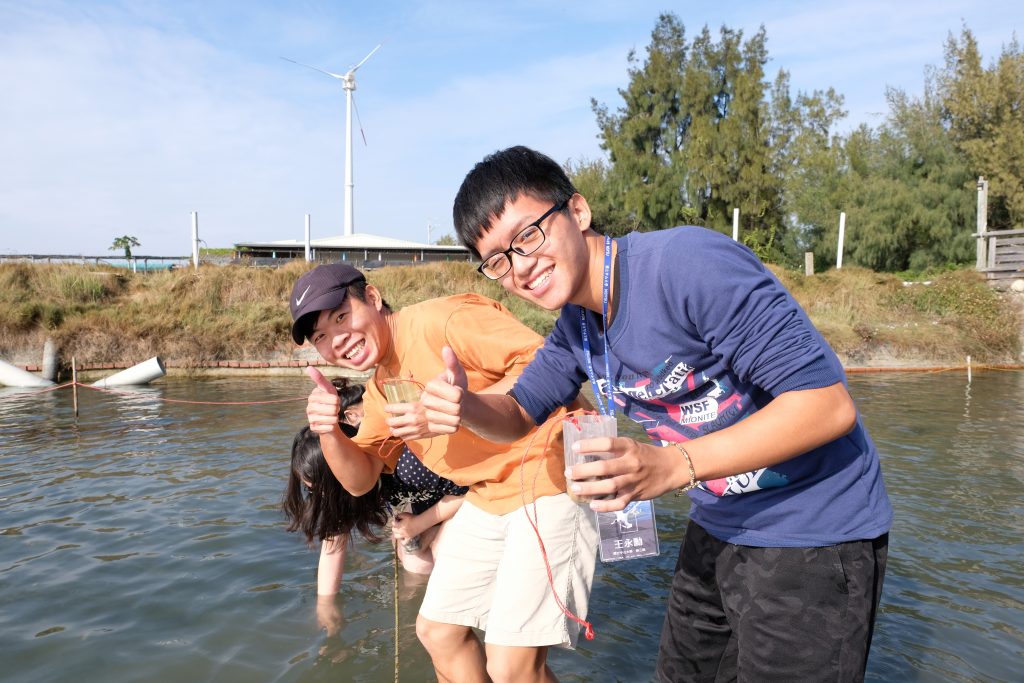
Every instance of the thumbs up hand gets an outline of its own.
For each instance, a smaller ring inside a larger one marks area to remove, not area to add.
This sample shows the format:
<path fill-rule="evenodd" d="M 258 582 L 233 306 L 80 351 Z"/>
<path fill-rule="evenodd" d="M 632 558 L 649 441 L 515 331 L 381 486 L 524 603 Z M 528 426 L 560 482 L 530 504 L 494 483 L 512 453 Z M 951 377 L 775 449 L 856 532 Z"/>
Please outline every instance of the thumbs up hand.
<path fill-rule="evenodd" d="M 325 378 L 321 372 L 314 367 L 308 366 L 305 370 L 316 386 L 308 396 L 306 413 L 311 431 L 320 434 L 329 434 L 339 429 L 339 416 L 341 404 L 337 391 L 330 381 Z"/>
<path fill-rule="evenodd" d="M 445 371 L 443 374 L 444 381 L 449 385 L 458 387 L 465 391 L 468 384 L 468 378 L 462 365 L 455 353 L 449 346 L 442 347 L 442 359 L 445 366 Z"/>

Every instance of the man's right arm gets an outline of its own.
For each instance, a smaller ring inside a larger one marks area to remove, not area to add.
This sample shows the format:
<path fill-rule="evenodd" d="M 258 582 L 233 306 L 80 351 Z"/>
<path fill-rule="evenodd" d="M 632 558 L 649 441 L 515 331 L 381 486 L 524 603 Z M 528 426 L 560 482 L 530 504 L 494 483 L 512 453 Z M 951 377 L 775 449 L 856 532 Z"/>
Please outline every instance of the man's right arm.
<path fill-rule="evenodd" d="M 376 486 L 384 465 L 381 459 L 370 456 L 360 448 L 337 427 L 330 432 L 320 434 L 321 448 L 328 465 L 334 476 L 352 496 L 362 496 Z"/>
<path fill-rule="evenodd" d="M 509 388 L 500 382 L 481 393 L 468 392 L 466 373 L 454 352 L 446 346 L 442 351 L 442 357 L 447 369 L 425 385 L 421 400 L 425 412 L 428 431 L 433 434 L 451 434 L 464 426 L 485 439 L 496 442 L 512 442 L 525 435 L 535 426 L 532 420 L 513 397 L 506 393 Z"/>
<path fill-rule="evenodd" d="M 476 434 L 488 440 L 498 442 L 512 442 L 524 436 L 535 426 L 532 420 L 514 398 L 508 394 L 498 394 L 466 392 L 463 404 L 463 424 Z"/>

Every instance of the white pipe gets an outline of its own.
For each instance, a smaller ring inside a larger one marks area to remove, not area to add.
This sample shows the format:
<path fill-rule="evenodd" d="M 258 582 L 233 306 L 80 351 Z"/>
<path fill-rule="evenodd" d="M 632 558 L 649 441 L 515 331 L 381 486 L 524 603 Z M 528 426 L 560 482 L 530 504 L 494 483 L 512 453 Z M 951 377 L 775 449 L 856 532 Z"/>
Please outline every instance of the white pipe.
<path fill-rule="evenodd" d="M 841 212 L 840 217 L 837 251 L 836 269 L 841 269 L 842 265 L 844 244 L 845 228 L 846 215 L 845 212 Z"/>
<path fill-rule="evenodd" d="M 199 248 L 198 225 L 198 212 L 196 211 L 191 212 L 192 222 L 192 256 L 194 268 L 198 270 L 199 262 Z"/>
<path fill-rule="evenodd" d="M 49 338 L 45 340 L 43 352 L 42 372 L 41 375 L 44 379 L 51 381 L 56 380 L 57 368 L 57 356 L 55 342 Z"/>
<path fill-rule="evenodd" d="M 976 255 L 977 253 L 976 270 L 981 271 L 987 267 L 988 263 L 987 252 L 988 244 L 988 240 L 986 236 L 987 230 L 987 199 L 988 181 L 983 176 L 979 176 L 977 184 L 977 209 L 976 216 L 978 237 Z"/>
<path fill-rule="evenodd" d="M 312 261 L 311 254 L 310 231 L 310 216 L 307 212 L 305 215 L 305 261 L 308 262 Z"/>
<path fill-rule="evenodd" d="M 105 387 L 146 384 L 165 375 L 165 368 L 159 357 L 155 357 L 96 382 L 91 386 Z"/>
<path fill-rule="evenodd" d="M 739 209 L 734 207 L 733 212 L 733 240 L 738 242 L 739 228 Z"/>
<path fill-rule="evenodd" d="M 28 372 L 15 366 L 0 360 L 0 384 L 12 387 L 46 387 L 53 386 L 53 382 Z"/>

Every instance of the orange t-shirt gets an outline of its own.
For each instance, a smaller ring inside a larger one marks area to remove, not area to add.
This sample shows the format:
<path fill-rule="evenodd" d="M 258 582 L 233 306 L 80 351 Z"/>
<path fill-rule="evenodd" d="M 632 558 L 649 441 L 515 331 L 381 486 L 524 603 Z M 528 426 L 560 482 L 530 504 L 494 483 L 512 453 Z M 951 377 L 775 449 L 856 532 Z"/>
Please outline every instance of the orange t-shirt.
<path fill-rule="evenodd" d="M 387 366 L 379 366 L 364 393 L 364 417 L 354 441 L 367 453 L 383 459 L 387 470 L 393 470 L 402 449 L 401 441 L 391 436 L 387 425 L 382 380 L 391 377 L 401 377 L 426 383 L 445 371 L 440 351 L 445 344 L 452 348 L 466 371 L 469 391 L 479 392 L 508 375 L 518 376 L 543 344 L 543 338 L 519 322 L 500 303 L 474 293 L 428 300 L 402 309 L 397 316 L 392 342 L 394 352 Z M 538 498 L 566 491 L 560 422 L 567 411 L 563 407 L 524 437 L 512 443 L 492 443 L 461 427 L 455 434 L 405 442 L 408 447 L 430 470 L 460 485 L 471 487 L 466 498 L 490 514 L 504 514 Z"/>

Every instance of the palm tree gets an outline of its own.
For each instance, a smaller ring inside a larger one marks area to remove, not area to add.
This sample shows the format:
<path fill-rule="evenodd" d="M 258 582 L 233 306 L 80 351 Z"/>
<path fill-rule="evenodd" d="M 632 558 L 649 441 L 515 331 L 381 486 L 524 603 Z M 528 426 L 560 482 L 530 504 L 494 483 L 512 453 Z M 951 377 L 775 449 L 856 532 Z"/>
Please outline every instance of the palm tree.
<path fill-rule="evenodd" d="M 112 245 L 109 250 L 115 251 L 120 249 L 124 249 L 125 258 L 128 259 L 132 258 L 131 248 L 140 246 L 140 242 L 133 236 L 124 235 L 120 237 L 115 238 Z"/>

